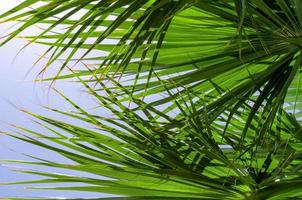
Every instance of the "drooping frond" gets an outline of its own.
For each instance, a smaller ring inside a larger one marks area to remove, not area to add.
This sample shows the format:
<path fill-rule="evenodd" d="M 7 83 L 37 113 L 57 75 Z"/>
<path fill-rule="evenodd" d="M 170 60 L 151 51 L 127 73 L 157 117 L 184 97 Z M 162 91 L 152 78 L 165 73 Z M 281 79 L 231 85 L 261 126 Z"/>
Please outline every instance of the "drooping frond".
<path fill-rule="evenodd" d="M 52 111 L 89 124 L 93 129 L 83 127 L 33 113 L 27 113 L 38 120 L 48 133 L 37 132 L 23 127 L 16 127 L 21 131 L 9 135 L 13 137 L 55 152 L 73 161 L 74 164 L 59 163 L 42 158 L 35 162 L 19 161 L 14 162 L 39 166 L 45 166 L 94 174 L 95 178 L 79 176 L 71 176 L 60 173 L 35 171 L 35 168 L 21 172 L 44 176 L 45 179 L 21 182 L 16 184 L 37 184 L 42 185 L 61 183 L 82 183 L 78 186 L 60 186 L 46 187 L 46 189 L 86 191 L 113 194 L 127 196 L 123 199 L 272 199 L 283 199 L 300 196 L 300 147 L 301 137 L 293 116 L 284 111 L 280 111 L 280 123 L 273 127 L 269 134 L 263 135 L 249 131 L 243 141 L 241 132 L 244 125 L 243 119 L 248 116 L 248 112 L 235 113 L 237 121 L 230 121 L 228 131 L 224 131 L 223 126 L 224 120 L 223 116 L 211 124 L 211 115 L 204 113 L 201 118 L 196 112 L 194 104 L 182 105 L 183 97 L 172 98 L 185 119 L 180 121 L 172 115 L 168 115 L 161 110 L 150 106 L 142 100 L 132 97 L 132 106 L 128 107 L 116 99 L 121 96 L 117 96 L 102 83 L 101 86 L 107 95 L 98 93 L 80 79 L 92 96 L 110 113 L 112 117 L 107 117 L 103 114 L 98 115 L 89 113 L 59 92 L 61 96 L 75 108 L 75 112 L 67 112 L 62 110 L 50 109 Z M 131 97 L 131 92 L 112 79 L 112 83 Z M 195 95 L 187 92 L 191 98 Z M 252 108 L 246 105 L 247 110 Z"/>
<path fill-rule="evenodd" d="M 126 196 L 130 199 L 279 199 L 301 198 L 301 108 L 301 53 L 302 5 L 299 0 L 282 1 L 242 0 L 203 0 L 199 1 L 171 0 L 136 1 L 112 0 L 58 0 L 38 1 L 26 0 L 13 10 L 0 16 L 5 21 L 19 21 L 20 27 L 11 33 L 4 43 L 21 34 L 23 30 L 34 25 L 41 27 L 41 32 L 36 35 L 24 37 L 33 42 L 50 46 L 47 52 L 49 60 L 43 71 L 58 59 L 64 61 L 56 76 L 47 80 L 74 78 L 84 85 L 101 106 L 111 112 L 113 118 L 89 113 L 61 94 L 76 109 L 76 113 L 51 109 L 55 112 L 92 125 L 96 130 L 88 129 L 54 119 L 30 113 L 34 117 L 42 121 L 43 126 L 55 136 L 45 138 L 44 134 L 20 127 L 25 135 L 8 134 L 14 137 L 56 152 L 75 162 L 74 166 L 42 160 L 31 164 L 82 171 L 102 176 L 108 179 L 75 177 L 59 174 L 30 171 L 26 172 L 42 175 L 49 178 L 25 183 L 63 183 L 76 182 L 88 184 L 84 186 L 56 188 L 62 190 L 92 191 Z M 74 71 L 66 75 L 61 72 L 77 62 L 90 63 L 95 67 Z"/>
<path fill-rule="evenodd" d="M 74 77 L 74 74 L 60 75 L 61 70 L 73 61 L 80 62 L 93 62 L 96 67 L 88 70 L 84 69 L 77 72 L 77 76 L 91 76 L 90 81 L 98 82 L 110 77 L 120 78 L 134 97 L 141 98 L 157 96 L 151 100 L 150 106 L 156 106 L 168 103 L 172 100 L 170 95 L 166 95 L 166 90 L 177 91 L 173 96 L 182 95 L 186 103 L 190 98 L 184 94 L 189 90 L 196 95 L 201 94 L 206 95 L 206 102 L 195 102 L 198 114 L 206 110 L 218 116 L 225 111 L 218 106 L 238 108 L 243 104 L 249 103 L 249 97 L 254 98 L 253 111 L 249 116 L 247 124 L 254 119 L 254 113 L 260 112 L 259 108 L 264 108 L 271 113 L 270 120 L 274 120 L 278 111 L 282 106 L 285 98 L 290 99 L 295 113 L 299 112 L 299 100 L 300 44 L 300 31 L 302 26 L 300 1 L 262 1 L 254 0 L 236 1 L 232 0 L 210 1 L 190 1 L 186 0 L 172 1 L 120 1 L 90 0 L 84 1 L 70 0 L 68 1 L 38 1 L 26 1 L 11 11 L 0 16 L 5 21 L 15 20 L 20 22 L 20 28 L 12 32 L 5 42 L 20 34 L 23 30 L 34 25 L 39 25 L 43 27 L 43 31 L 37 35 L 27 37 L 33 42 L 50 45 L 48 52 L 50 58 L 46 68 L 57 59 L 63 59 L 64 63 L 56 76 L 52 80 L 63 78 Z M 166 113 L 176 108 L 176 104 L 167 108 Z M 96 56 L 92 51 L 100 52 L 101 56 Z M 30 10 L 24 11 L 28 6 L 34 7 Z M 286 92 L 290 86 L 290 93 Z M 118 92 L 123 95 L 123 90 Z"/>

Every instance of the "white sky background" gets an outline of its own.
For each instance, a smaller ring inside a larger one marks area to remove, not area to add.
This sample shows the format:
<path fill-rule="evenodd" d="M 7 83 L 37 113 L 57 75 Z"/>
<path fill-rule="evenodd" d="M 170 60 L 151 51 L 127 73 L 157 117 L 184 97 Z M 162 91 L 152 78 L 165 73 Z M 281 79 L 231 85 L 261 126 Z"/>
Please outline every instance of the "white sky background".
<path fill-rule="evenodd" d="M 18 4 L 19 1 L 15 0 L 9 0 L 5 1 L 0 1 L 0 12 L 3 13 L 3 11 L 4 11 L 8 10 Z"/>
<path fill-rule="evenodd" d="M 70 106 L 65 103 L 66 102 L 49 90 L 47 83 L 34 83 L 33 80 L 43 65 L 43 63 L 36 65 L 32 71 L 28 74 L 34 63 L 44 51 L 45 47 L 37 45 L 31 45 L 18 54 L 19 50 L 27 43 L 21 39 L 15 39 L 4 46 L 0 48 L 0 131 L 10 131 L 9 124 L 16 124 L 30 128 L 36 128 L 28 116 L 18 110 L 18 107 L 47 116 L 49 116 L 49 112 L 41 108 L 41 105 L 58 107 L 64 110 L 69 110 Z M 12 172 L 11 169 L 16 169 L 14 165 L 0 163 L 0 199 L 10 197 L 39 196 L 43 197 L 56 196 L 63 193 L 65 197 L 99 197 L 99 195 L 88 193 L 60 192 L 50 191 L 46 192 L 26 190 L 22 186 L 2 186 L 1 183 L 11 181 L 16 181 L 36 178 L 30 175 L 23 175 L 19 173 Z M 21 154 L 32 154 L 57 160 L 63 160 L 63 158 L 44 150 L 9 138 L 0 134 L 0 160 L 10 159 L 27 160 L 29 159 Z M 72 99 L 76 99 L 82 103 L 89 102 L 89 99 L 81 92 L 81 88 L 73 83 L 65 83 L 59 82 L 54 86 Z M 18 0 L 0 0 L 0 14 L 18 4 Z M 0 36 L 3 36 L 10 26 L 6 25 L 0 24 Z"/>

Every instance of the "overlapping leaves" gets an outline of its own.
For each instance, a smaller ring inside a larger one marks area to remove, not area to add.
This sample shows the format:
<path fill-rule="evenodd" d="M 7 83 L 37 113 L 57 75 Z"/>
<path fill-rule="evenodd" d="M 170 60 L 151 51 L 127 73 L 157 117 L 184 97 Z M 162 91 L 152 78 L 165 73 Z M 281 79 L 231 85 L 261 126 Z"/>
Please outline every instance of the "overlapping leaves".
<path fill-rule="evenodd" d="M 300 43 L 301 17 L 299 1 L 274 1 L 270 2 L 254 0 L 238 1 L 229 0 L 217 1 L 110 1 L 101 0 L 97 1 L 83 1 L 71 0 L 69 1 L 38 1 L 45 3 L 37 6 L 37 1 L 25 1 L 19 6 L 0 17 L 8 21 L 15 20 L 22 22 L 22 26 L 11 34 L 7 41 L 16 36 L 23 30 L 35 24 L 46 25 L 43 31 L 36 36 L 29 37 L 30 41 L 50 45 L 48 52 L 50 57 L 47 67 L 70 50 L 57 76 L 53 79 L 73 77 L 73 75 L 60 76 L 61 70 L 73 61 L 94 62 L 97 67 L 89 70 L 79 71 L 77 76 L 91 76 L 90 81 L 98 82 L 106 79 L 107 74 L 111 77 L 119 77 L 123 80 L 128 77 L 124 84 L 136 98 L 163 94 L 161 98 L 156 97 L 149 105 L 155 106 L 165 104 L 172 100 L 170 96 L 165 95 L 166 90 L 178 90 L 178 94 L 186 94 L 183 86 L 196 94 L 204 94 L 214 98 L 204 104 L 200 102 L 195 102 L 197 111 L 202 113 L 204 109 L 210 110 L 217 109 L 217 105 L 238 105 L 245 101 L 241 97 L 249 98 L 263 92 L 253 110 L 258 111 L 259 106 L 271 100 L 274 114 L 283 103 L 285 96 L 289 94 L 288 99 L 292 99 L 292 105 L 298 113 L 299 88 L 298 73 L 300 69 L 300 61 L 295 61 L 300 51 Z M 90 54 L 92 50 L 99 50 L 104 55 L 99 57 L 94 57 Z M 53 33 L 59 25 L 64 27 L 58 34 Z M 167 108 L 166 113 L 177 107 L 173 104 Z M 27 12 L 22 10 L 32 5 L 34 9 Z M 287 88 L 292 85 L 291 92 L 287 93 Z M 223 94 L 213 87 L 223 89 Z M 74 17 L 80 11 L 85 14 Z M 84 53 L 79 57 L 76 53 L 80 51 Z M 162 80 L 166 80 L 165 84 L 161 84 Z M 188 97 L 184 97 L 185 101 L 189 101 Z M 293 86 L 292 82 L 298 83 Z"/>
<path fill-rule="evenodd" d="M 0 16 L 5 21 L 17 20 L 22 26 L 10 35 L 6 42 L 15 37 L 25 29 L 33 25 L 43 26 L 44 30 L 39 35 L 26 37 L 32 41 L 50 46 L 46 53 L 51 57 L 43 71 L 59 58 L 65 61 L 56 76 L 46 80 L 55 80 L 76 77 L 100 103 L 104 107 L 111 111 L 117 119 L 89 114 L 66 98 L 77 110 L 77 114 L 54 110 L 54 111 L 91 124 L 100 131 L 93 131 L 38 115 L 33 116 L 49 124 L 45 127 L 57 136 L 48 140 L 74 151 L 67 151 L 35 139 L 33 136 L 44 137 L 39 133 L 20 128 L 32 136 L 14 137 L 57 152 L 76 162 L 74 166 L 44 161 L 34 164 L 79 170 L 111 178 L 105 181 L 45 173 L 39 173 L 50 178 L 36 183 L 65 182 L 78 182 L 90 184 L 92 186 L 57 188 L 62 189 L 104 192 L 129 196 L 133 199 L 189 199 L 276 199 L 297 198 L 301 196 L 299 189 L 301 182 L 300 178 L 301 104 L 300 85 L 301 55 L 302 3 L 298 0 L 276 1 L 244 0 L 195 1 L 183 0 L 176 1 L 164 0 L 156 1 L 74 0 L 62 1 L 58 0 L 36 1 L 27 0 L 11 11 Z M 74 62 L 91 62 L 95 64 L 93 69 L 85 69 L 66 75 L 60 73 Z M 51 125 L 73 136 L 67 137 L 54 131 Z M 75 19 L 73 15 L 81 11 L 85 13 Z M 97 57 L 91 53 L 96 50 L 103 54 Z M 33 6 L 33 10 L 25 11 L 28 6 Z M 94 84 L 92 88 L 87 85 Z"/>
<path fill-rule="evenodd" d="M 248 131 L 247 137 L 240 144 L 242 128 L 245 122 L 238 123 L 248 116 L 251 108 L 247 106 L 236 123 L 230 122 L 230 130 L 225 132 L 221 125 L 224 121 L 223 117 L 213 123 L 209 123 L 211 116 L 204 112 L 201 119 L 196 112 L 194 104 L 182 105 L 182 97 L 172 98 L 185 119 L 180 121 L 156 108 L 148 106 L 144 101 L 132 97 L 132 108 L 124 105 L 117 100 L 117 96 L 105 85 L 101 84 L 107 95 L 99 94 L 80 79 L 92 96 L 110 113 L 112 117 L 106 117 L 102 114 L 98 115 L 89 113 L 59 92 L 61 96 L 75 108 L 75 112 L 67 112 L 55 109 L 49 109 L 55 112 L 83 122 L 94 128 L 90 129 L 32 113 L 28 113 L 38 120 L 49 134 L 37 132 L 21 127 L 16 127 L 24 133 L 7 134 L 13 137 L 55 152 L 73 161 L 74 164 L 58 163 L 42 158 L 36 162 L 16 161 L 13 162 L 72 170 L 94 174 L 97 178 L 89 178 L 81 176 L 74 176 L 31 170 L 22 172 L 32 174 L 41 175 L 48 178 L 38 180 L 21 182 L 18 184 L 42 184 L 57 183 L 81 183 L 86 185 L 80 186 L 55 186 L 46 188 L 60 190 L 87 191 L 129 196 L 125 199 L 241 199 L 249 198 L 258 199 L 268 198 L 279 199 L 299 196 L 300 180 L 299 176 L 300 166 L 300 138 L 293 116 L 283 111 L 280 123 L 265 137 Z M 131 92 L 112 79 L 112 83 L 131 97 Z M 251 144 L 260 139 L 257 146 Z M 195 97 L 188 92 L 188 96 Z M 136 107 L 140 108 L 139 112 Z"/>

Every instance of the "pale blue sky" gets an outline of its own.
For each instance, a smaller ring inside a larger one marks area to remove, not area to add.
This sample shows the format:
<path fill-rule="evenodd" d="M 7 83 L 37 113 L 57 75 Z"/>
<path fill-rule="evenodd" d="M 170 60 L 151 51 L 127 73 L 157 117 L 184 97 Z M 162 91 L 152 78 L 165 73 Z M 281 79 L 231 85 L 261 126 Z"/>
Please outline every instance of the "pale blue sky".
<path fill-rule="evenodd" d="M 18 39 L 12 41 L 0 49 L 0 131 L 10 131 L 10 124 L 17 124 L 28 128 L 39 129 L 26 115 L 17 109 L 22 108 L 41 114 L 49 115 L 49 112 L 41 108 L 41 105 L 61 108 L 67 110 L 71 107 L 65 103 L 66 102 L 50 91 L 47 83 L 34 83 L 33 80 L 43 65 L 43 62 L 37 65 L 28 73 L 34 63 L 46 48 L 38 45 L 31 45 L 18 54 L 19 50 L 27 43 L 23 39 Z M 50 191 L 46 192 L 27 190 L 22 186 L 2 186 L 1 183 L 35 178 L 36 177 L 13 172 L 12 169 L 18 169 L 19 167 L 2 163 L 0 166 L 0 198 L 10 197 L 39 196 L 49 197 L 54 196 L 75 197 L 79 198 L 84 197 L 97 197 L 100 195 L 89 193 L 55 192 Z M 23 154 L 33 154 L 36 156 L 47 157 L 54 160 L 58 160 L 64 162 L 68 162 L 63 158 L 39 148 L 11 139 L 3 135 L 0 135 L 0 160 L 11 159 L 27 159 Z M 72 99 L 77 99 L 78 102 L 84 105 L 89 105 L 91 101 L 81 90 L 80 86 L 73 83 L 64 82 L 56 83 L 55 87 L 62 91 Z M 19 1 L 13 0 L 0 1 L 0 13 L 14 6 Z M 7 25 L 0 24 L 0 34 L 2 37 L 11 25 Z M 59 195 L 63 193 L 65 195 Z"/>

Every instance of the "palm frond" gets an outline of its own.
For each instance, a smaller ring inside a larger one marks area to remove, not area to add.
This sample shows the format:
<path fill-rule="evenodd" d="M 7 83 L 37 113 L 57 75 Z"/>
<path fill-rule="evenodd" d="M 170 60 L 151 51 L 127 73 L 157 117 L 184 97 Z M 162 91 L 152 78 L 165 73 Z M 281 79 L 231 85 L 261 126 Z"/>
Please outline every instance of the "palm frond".
<path fill-rule="evenodd" d="M 279 127 L 273 125 L 273 130 L 264 136 L 251 131 L 247 132 L 246 137 L 242 139 L 241 132 L 244 125 L 244 118 L 249 116 L 247 112 L 235 112 L 237 121 L 233 120 L 229 122 L 230 129 L 225 132 L 223 128 L 224 118 L 220 117 L 216 122 L 209 123 L 211 116 L 204 112 L 202 119 L 196 112 L 195 103 L 182 105 L 182 97 L 172 98 L 185 119 L 180 122 L 172 115 L 168 115 L 139 99 L 131 97 L 132 106 L 128 107 L 116 99 L 121 97 L 116 95 L 108 88 L 104 84 L 100 83 L 107 95 L 100 94 L 79 78 L 90 93 L 113 117 L 91 114 L 58 91 L 61 96 L 75 108 L 75 112 L 69 112 L 48 108 L 54 112 L 87 123 L 92 129 L 79 126 L 29 112 L 27 113 L 39 121 L 40 125 L 50 133 L 41 133 L 22 127 L 15 127 L 20 130 L 15 133 L 5 133 L 15 138 L 57 153 L 73 161 L 74 164 L 58 163 L 42 158 L 34 162 L 22 161 L 9 161 L 19 163 L 85 172 L 95 175 L 95 178 L 57 174 L 53 172 L 43 172 L 35 170 L 25 170 L 21 172 L 43 176 L 46 179 L 20 182 L 11 184 L 40 184 L 71 183 L 81 183 L 81 186 L 65 186 L 41 187 L 45 189 L 87 191 L 120 195 L 126 196 L 125 199 L 241 199 L 272 198 L 283 199 L 299 196 L 300 148 L 301 136 L 298 135 L 294 116 L 283 111 L 279 112 L 282 116 Z M 112 84 L 131 96 L 131 92 L 113 80 Z M 195 95 L 188 92 L 190 98 Z M 158 114 L 163 117 L 157 119 Z M 247 109 L 252 109 L 246 104 Z"/>
<path fill-rule="evenodd" d="M 58 163 L 40 159 L 36 162 L 16 161 L 17 162 L 87 172 L 105 178 L 90 178 L 30 170 L 23 172 L 45 176 L 45 179 L 22 182 L 22 184 L 63 183 L 78 182 L 84 185 L 75 187 L 56 187 L 52 189 L 100 192 L 125 196 L 129 199 L 279 199 L 301 198 L 301 113 L 300 87 L 301 53 L 302 5 L 300 1 L 222 0 L 217 1 L 163 0 L 144 1 L 104 0 L 50 0 L 38 1 L 26 0 L 14 9 L 0 16 L 3 21 L 18 21 L 21 27 L 13 31 L 3 44 L 18 36 L 24 30 L 34 25 L 42 26 L 43 30 L 36 35 L 25 37 L 31 41 L 50 46 L 46 53 L 50 58 L 43 72 L 56 60 L 63 60 L 63 64 L 54 77 L 45 80 L 76 78 L 87 90 L 113 117 L 91 114 L 59 92 L 61 96 L 75 108 L 75 112 L 50 109 L 55 112 L 86 123 L 96 129 L 90 129 L 29 112 L 53 137 L 22 127 L 17 127 L 22 135 L 5 133 L 13 137 L 58 153 L 73 161 L 73 165 Z M 95 67 L 62 74 L 63 70 L 76 62 L 93 63 Z M 91 51 L 97 51 L 102 56 L 97 56 Z M 25 11 L 31 5 L 31 10 Z"/>
<path fill-rule="evenodd" d="M 56 60 L 62 58 L 64 63 L 56 76 L 48 80 L 74 77 L 74 74 L 60 75 L 61 71 L 74 61 L 79 62 L 93 62 L 98 67 L 89 70 L 85 69 L 77 72 L 77 76 L 89 76 L 93 82 L 98 82 L 109 77 L 121 78 L 125 87 L 138 99 L 155 96 L 149 106 L 159 106 L 171 101 L 171 95 L 165 95 L 166 90 L 177 90 L 176 95 L 182 95 L 185 101 L 189 101 L 184 87 L 196 94 L 205 94 L 209 97 L 206 103 L 196 102 L 197 112 L 202 113 L 205 108 L 211 113 L 216 105 L 233 106 L 243 101 L 241 97 L 249 98 L 261 92 L 252 112 L 257 112 L 261 105 L 270 101 L 273 105 L 267 105 L 267 109 L 271 108 L 272 118 L 276 115 L 278 108 L 283 104 L 284 98 L 295 99 L 294 106 L 296 111 L 299 86 L 290 83 L 297 81 L 300 70 L 300 62 L 297 58 L 300 50 L 301 15 L 299 11 L 301 4 L 297 1 L 276 1 L 270 2 L 254 0 L 238 1 L 138 1 L 88 1 L 71 0 L 69 1 L 45 1 L 41 4 L 36 5 L 37 1 L 24 1 L 20 6 L 0 16 L 5 21 L 15 20 L 21 22 L 21 27 L 11 33 L 4 43 L 15 37 L 25 29 L 34 25 L 45 26 L 44 30 L 35 36 L 26 37 L 33 42 L 50 45 L 46 53 L 51 56 L 45 69 Z M 91 55 L 92 50 L 101 52 L 103 56 L 97 57 Z M 174 103 L 164 112 L 170 112 L 177 107 Z M 33 6 L 33 10 L 24 11 L 29 5 Z M 80 11 L 85 14 L 74 17 Z M 287 93 L 288 86 L 291 86 L 291 92 Z M 217 88 L 221 88 L 225 92 L 221 93 Z M 59 25 L 65 28 L 58 30 Z M 116 91 L 122 95 L 124 91 Z M 251 113 L 249 121 L 254 117 Z M 80 56 L 75 53 L 82 52 Z M 67 57 L 62 56 L 68 53 Z"/>

